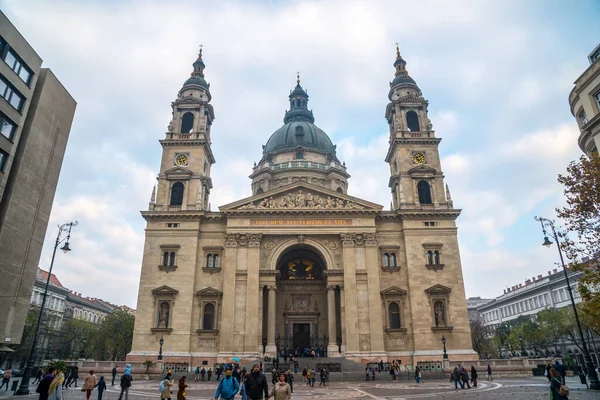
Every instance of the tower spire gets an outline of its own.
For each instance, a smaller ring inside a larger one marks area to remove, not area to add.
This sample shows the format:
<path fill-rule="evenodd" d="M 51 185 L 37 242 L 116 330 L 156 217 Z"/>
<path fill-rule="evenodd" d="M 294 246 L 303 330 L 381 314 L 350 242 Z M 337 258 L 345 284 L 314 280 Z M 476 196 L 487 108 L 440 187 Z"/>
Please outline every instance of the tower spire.
<path fill-rule="evenodd" d="M 202 54 L 203 46 L 202 43 L 199 47 L 199 51 L 197 59 L 193 64 L 194 69 L 193 70 L 191 74 L 192 77 L 196 77 L 198 76 L 204 78 L 204 72 L 205 65 L 202 59 Z"/>
<path fill-rule="evenodd" d="M 394 65 L 396 68 L 395 76 L 397 76 L 404 73 L 404 77 L 407 78 L 408 76 L 408 72 L 406 68 L 406 62 L 402 57 L 399 49 L 399 45 L 398 42 L 395 43 L 396 47 L 396 61 L 395 59 Z"/>
<path fill-rule="evenodd" d="M 297 81 L 296 81 L 299 86 L 300 83 L 300 74 L 301 73 L 297 72 Z"/>

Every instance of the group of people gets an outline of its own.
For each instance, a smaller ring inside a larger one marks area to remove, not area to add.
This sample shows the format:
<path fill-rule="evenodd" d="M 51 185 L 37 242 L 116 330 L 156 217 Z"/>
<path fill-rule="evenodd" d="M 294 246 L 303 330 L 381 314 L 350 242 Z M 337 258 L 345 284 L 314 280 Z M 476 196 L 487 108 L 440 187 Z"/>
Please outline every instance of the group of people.
<path fill-rule="evenodd" d="M 477 381 L 478 375 L 476 370 L 474 366 L 471 366 L 470 376 L 469 378 L 469 374 L 465 368 L 459 364 L 460 365 L 456 366 L 451 374 L 451 379 L 454 383 L 455 389 L 458 389 L 458 385 L 460 385 L 461 389 L 465 389 L 465 385 L 467 389 L 471 388 L 469 381 L 473 384 L 473 387 L 477 387 Z M 488 375 L 491 376 L 491 374 Z"/>
<path fill-rule="evenodd" d="M 284 373 L 279 373 L 271 391 L 268 390 L 268 384 L 265 375 L 261 372 L 258 364 L 254 364 L 250 372 L 241 376 L 241 384 L 232 375 L 232 368 L 228 365 L 225 370 L 225 377 L 220 381 L 214 396 L 215 399 L 229 400 L 234 399 L 235 395 L 240 395 L 242 400 L 259 400 L 271 398 L 275 400 L 290 400 L 293 387 L 289 384 L 293 381 L 293 377 L 289 370 Z M 181 398 L 177 400 L 186 400 Z"/>
<path fill-rule="evenodd" d="M 314 346 L 307 348 L 301 348 L 299 347 L 295 349 L 286 347 L 282 348 L 279 354 L 281 358 L 283 358 L 286 363 L 289 356 L 291 362 L 293 362 L 293 359 L 298 357 L 309 358 L 319 358 L 327 357 L 327 351 L 326 347 L 322 346 Z"/>
<path fill-rule="evenodd" d="M 63 400 L 63 387 L 65 390 L 68 386 L 65 384 L 67 380 L 64 372 L 58 370 L 54 367 L 50 366 L 47 370 L 40 370 L 43 376 L 39 381 L 36 391 L 39 395 L 39 400 Z M 98 388 L 98 400 L 102 400 L 103 393 L 106 389 L 106 383 L 102 375 L 98 381 L 93 370 L 90 370 L 83 383 L 81 390 L 86 393 L 86 400 L 89 400 L 93 389 Z"/>
<path fill-rule="evenodd" d="M 317 372 L 309 368 L 304 367 L 303 372 L 302 370 L 303 382 L 309 386 L 314 387 L 315 381 L 316 383 L 316 378 Z M 326 386 L 329 378 L 329 372 L 326 368 L 322 368 L 319 372 L 320 382 L 319 386 Z"/>

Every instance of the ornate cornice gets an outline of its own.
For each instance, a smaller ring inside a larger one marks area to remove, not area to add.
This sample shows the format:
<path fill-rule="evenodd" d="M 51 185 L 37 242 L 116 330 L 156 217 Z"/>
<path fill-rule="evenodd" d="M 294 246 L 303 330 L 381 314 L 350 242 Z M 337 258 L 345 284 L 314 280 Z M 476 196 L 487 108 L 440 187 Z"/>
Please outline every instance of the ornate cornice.
<path fill-rule="evenodd" d="M 373 246 L 377 246 L 377 238 L 375 233 L 341 233 L 340 236 L 342 241 L 342 245 L 345 247 L 350 246 L 354 246 L 361 247 L 365 246 L 369 247 Z"/>

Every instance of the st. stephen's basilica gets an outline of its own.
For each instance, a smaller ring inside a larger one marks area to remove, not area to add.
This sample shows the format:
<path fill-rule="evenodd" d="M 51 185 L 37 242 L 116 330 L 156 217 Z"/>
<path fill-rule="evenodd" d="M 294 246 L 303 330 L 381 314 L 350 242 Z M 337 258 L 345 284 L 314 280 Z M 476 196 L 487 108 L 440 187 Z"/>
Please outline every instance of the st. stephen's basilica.
<path fill-rule="evenodd" d="M 394 78 L 390 85 L 385 116 L 389 125 L 389 150 L 380 157 L 388 163 L 392 210 L 348 194 L 350 172 L 336 154 L 336 147 L 325 132 L 315 125 L 315 117 L 308 107 L 308 94 L 298 82 L 289 96 L 289 109 L 284 116 L 283 125 L 272 133 L 250 175 L 253 196 L 219 207 L 219 211 L 210 211 L 211 169 L 216 160 L 210 145 L 215 117 L 201 53 L 193 65 L 193 71 L 172 103 L 172 119 L 161 145 L 163 150 L 160 170 L 148 210 L 141 213 L 147 223 L 132 351 L 127 360 L 142 361 L 157 355 L 161 338 L 164 362 L 199 365 L 230 361 L 232 356 L 251 361 L 275 354 L 278 349 L 324 348 L 329 357 L 343 357 L 356 361 L 401 359 L 404 365 L 415 365 L 419 361 L 442 361 L 442 336 L 446 339 L 450 360 L 478 359 L 472 348 L 455 220 L 461 211 L 454 208 L 442 171 L 438 149 L 439 139 L 428 117 L 428 102 L 406 68 L 406 62 L 397 50 Z"/>

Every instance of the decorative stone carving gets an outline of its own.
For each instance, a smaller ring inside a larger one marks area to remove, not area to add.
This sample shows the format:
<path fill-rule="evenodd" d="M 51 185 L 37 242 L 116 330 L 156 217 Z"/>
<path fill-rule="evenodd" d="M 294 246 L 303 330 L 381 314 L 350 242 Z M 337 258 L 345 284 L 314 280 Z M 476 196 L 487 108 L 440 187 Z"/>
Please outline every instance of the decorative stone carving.
<path fill-rule="evenodd" d="M 377 242 L 377 238 L 376 234 L 372 233 L 367 233 L 369 234 L 365 234 L 365 246 L 377 246 L 378 244 Z"/>
<path fill-rule="evenodd" d="M 160 306 L 159 313 L 159 319 L 157 328 L 168 328 L 169 319 L 170 311 L 170 306 L 169 302 L 162 302 Z"/>
<path fill-rule="evenodd" d="M 262 238 L 262 234 L 249 234 L 248 237 L 248 247 L 260 247 L 261 240 Z"/>
<path fill-rule="evenodd" d="M 238 246 L 237 239 L 237 235 L 235 234 L 231 234 L 226 236 L 226 241 L 225 246 L 228 247 L 236 247 Z"/>
<path fill-rule="evenodd" d="M 305 235 L 298 235 L 298 243 L 303 243 L 305 239 Z"/>
<path fill-rule="evenodd" d="M 275 237 L 268 237 L 266 240 L 262 241 L 261 254 L 261 268 L 266 269 L 270 266 L 268 264 L 269 262 L 270 256 L 273 249 L 280 243 L 285 239 L 279 235 Z"/>
<path fill-rule="evenodd" d="M 354 235 L 350 233 L 341 233 L 340 236 L 342 241 L 342 245 L 345 246 L 354 246 Z"/>
<path fill-rule="evenodd" d="M 335 197 L 327 196 L 327 198 L 322 198 L 319 194 L 306 191 L 300 189 L 295 193 L 288 193 L 275 200 L 272 196 L 258 201 L 256 205 L 253 201 L 239 207 L 240 210 L 251 209 L 282 209 L 291 208 L 296 209 L 301 208 L 328 209 L 364 209 L 364 207 L 354 202 Z"/>
<path fill-rule="evenodd" d="M 340 267 L 342 263 L 342 256 L 340 248 L 340 241 L 336 240 L 331 239 L 333 240 L 328 240 L 324 242 L 327 247 L 328 247 L 333 255 L 334 260 L 336 267 Z"/>
<path fill-rule="evenodd" d="M 210 338 L 199 338 L 198 341 L 198 348 L 201 349 L 215 349 L 216 347 L 216 339 Z"/>
<path fill-rule="evenodd" d="M 398 338 L 388 338 L 388 347 L 391 349 L 404 349 L 406 346 L 406 339 L 402 337 Z"/>
<path fill-rule="evenodd" d="M 241 234 L 237 236 L 237 242 L 239 246 L 244 247 L 248 245 L 249 240 L 248 235 L 245 234 Z"/>

